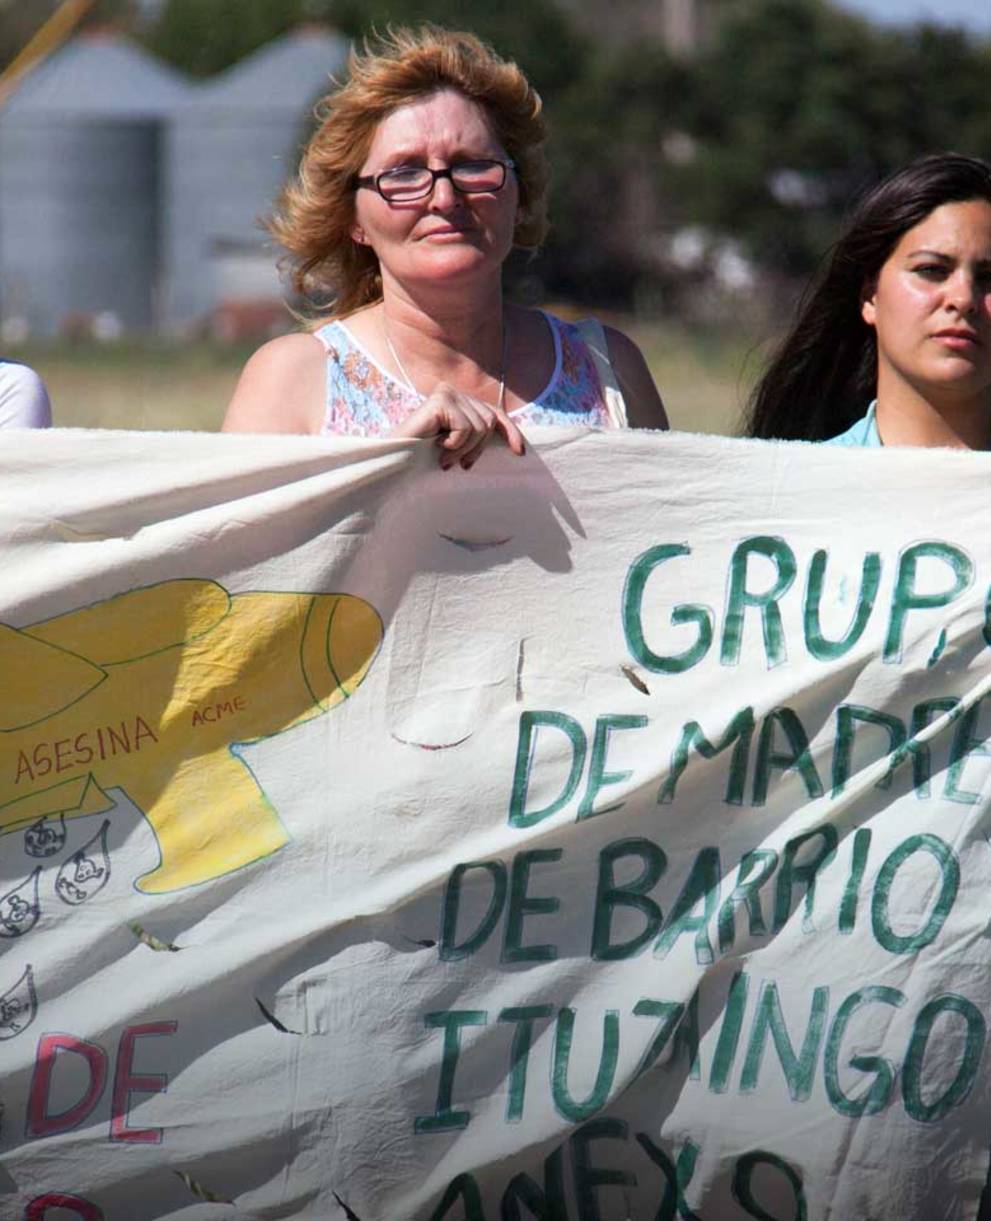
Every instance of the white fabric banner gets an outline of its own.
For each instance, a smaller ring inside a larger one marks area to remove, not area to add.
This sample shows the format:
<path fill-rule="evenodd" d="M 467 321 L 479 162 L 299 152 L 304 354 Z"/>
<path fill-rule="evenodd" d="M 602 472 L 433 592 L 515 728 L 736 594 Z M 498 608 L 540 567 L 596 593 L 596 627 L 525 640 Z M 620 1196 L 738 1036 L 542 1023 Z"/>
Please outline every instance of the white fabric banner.
<path fill-rule="evenodd" d="M 470 474 L 440 471 L 428 444 L 76 432 L 6 434 L 0 464 L 0 1096 L 0 1214 L 15 1221 L 308 1218 L 314 1221 L 614 1221 L 975 1218 L 989 1167 L 987 1016 L 991 990 L 989 506 L 991 459 L 952 452 L 847 450 L 675 436 L 549 431 L 520 460 L 493 448 Z"/>

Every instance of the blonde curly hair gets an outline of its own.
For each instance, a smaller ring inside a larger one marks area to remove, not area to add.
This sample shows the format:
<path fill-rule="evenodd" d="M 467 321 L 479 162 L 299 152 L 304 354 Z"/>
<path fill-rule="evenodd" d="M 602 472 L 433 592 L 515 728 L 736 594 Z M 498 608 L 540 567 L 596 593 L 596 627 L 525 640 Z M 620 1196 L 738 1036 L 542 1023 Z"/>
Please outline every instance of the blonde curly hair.
<path fill-rule="evenodd" d="M 391 28 L 386 36 L 364 43 L 363 52 L 351 51 L 347 82 L 319 101 L 315 113 L 320 125 L 305 148 L 296 178 L 285 189 L 268 228 L 287 253 L 293 287 L 307 300 L 316 295 L 333 298 L 332 316 L 344 316 L 381 298 L 381 281 L 377 257 L 369 247 L 355 243 L 350 235 L 354 220 L 354 179 L 364 163 L 377 125 L 394 110 L 445 88 L 457 90 L 483 108 L 502 146 L 515 164 L 519 187 L 520 209 L 514 235 L 515 246 L 534 250 L 546 235 L 547 169 L 544 148 L 546 133 L 540 98 L 515 63 L 505 61 L 474 35 L 425 24 L 416 28 Z"/>

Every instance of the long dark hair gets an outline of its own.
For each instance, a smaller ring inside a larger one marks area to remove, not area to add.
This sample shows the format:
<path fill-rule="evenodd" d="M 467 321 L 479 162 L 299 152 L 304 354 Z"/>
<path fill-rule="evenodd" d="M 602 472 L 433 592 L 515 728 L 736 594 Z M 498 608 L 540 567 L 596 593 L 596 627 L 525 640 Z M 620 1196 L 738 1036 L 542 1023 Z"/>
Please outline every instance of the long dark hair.
<path fill-rule="evenodd" d="M 845 230 L 824 261 L 822 269 L 808 287 L 798 307 L 798 317 L 751 396 L 746 413 L 746 436 L 765 438 L 823 440 L 840 434 L 862 416 L 876 392 L 877 362 L 875 331 L 862 320 L 860 309 L 865 287 L 871 285 L 902 235 L 943 204 L 991 198 L 991 167 L 982 160 L 950 152 L 921 157 L 877 184 L 854 207 Z"/>

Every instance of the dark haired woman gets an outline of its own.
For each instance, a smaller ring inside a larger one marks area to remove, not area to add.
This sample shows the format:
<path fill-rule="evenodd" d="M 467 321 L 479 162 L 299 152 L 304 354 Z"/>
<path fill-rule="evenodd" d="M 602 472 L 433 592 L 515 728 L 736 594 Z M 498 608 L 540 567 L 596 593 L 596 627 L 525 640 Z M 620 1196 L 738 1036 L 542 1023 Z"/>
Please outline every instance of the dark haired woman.
<path fill-rule="evenodd" d="M 797 321 L 751 397 L 746 433 L 754 437 L 822 441 L 851 446 L 907 445 L 991 449 L 991 166 L 980 160 L 950 153 L 924 156 L 885 179 L 859 202 L 817 281 L 806 294 Z"/>

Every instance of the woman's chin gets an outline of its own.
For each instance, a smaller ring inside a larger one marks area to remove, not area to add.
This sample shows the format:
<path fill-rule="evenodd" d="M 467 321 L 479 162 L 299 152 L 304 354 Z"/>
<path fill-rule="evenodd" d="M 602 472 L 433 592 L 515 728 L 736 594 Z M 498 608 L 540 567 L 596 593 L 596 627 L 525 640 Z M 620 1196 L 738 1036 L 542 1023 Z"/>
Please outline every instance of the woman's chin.
<path fill-rule="evenodd" d="M 987 393 L 991 382 L 991 371 L 985 366 L 978 366 L 971 360 L 961 358 L 959 359 L 946 361 L 930 380 L 933 385 L 943 390 L 957 389 L 963 393 Z"/>
<path fill-rule="evenodd" d="M 419 260 L 416 269 L 411 268 L 409 278 L 425 284 L 434 284 L 440 287 L 447 283 L 455 284 L 474 277 L 499 272 L 502 263 L 474 247 L 463 244 L 438 244 L 430 253 L 431 258 Z"/>

